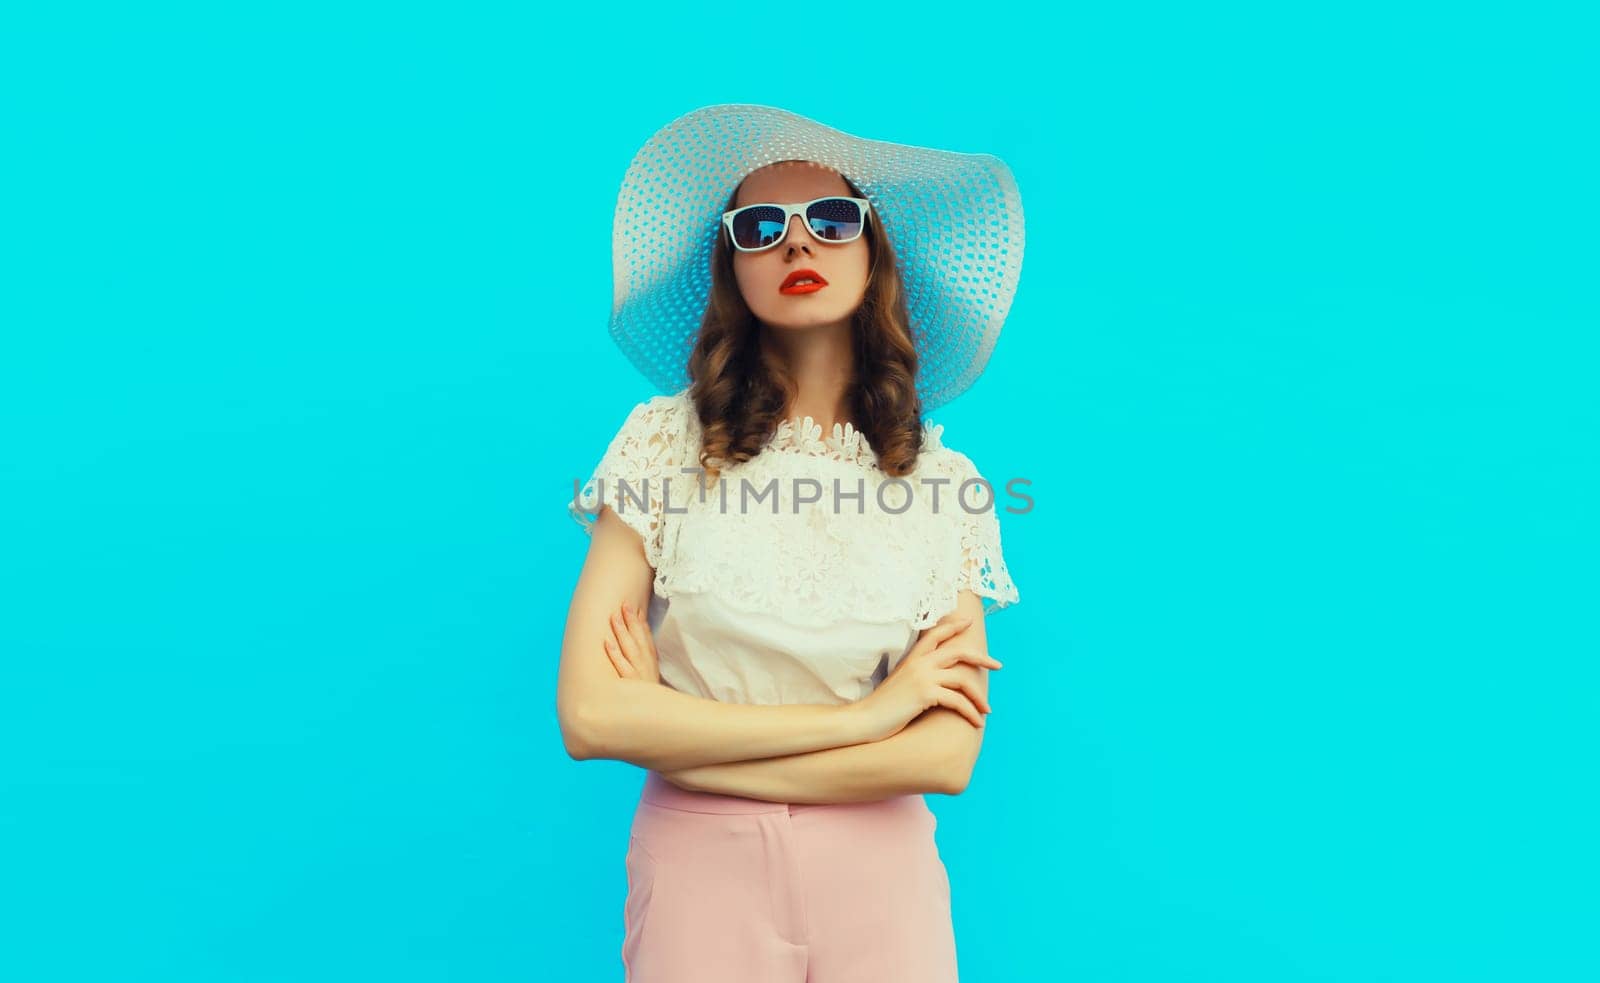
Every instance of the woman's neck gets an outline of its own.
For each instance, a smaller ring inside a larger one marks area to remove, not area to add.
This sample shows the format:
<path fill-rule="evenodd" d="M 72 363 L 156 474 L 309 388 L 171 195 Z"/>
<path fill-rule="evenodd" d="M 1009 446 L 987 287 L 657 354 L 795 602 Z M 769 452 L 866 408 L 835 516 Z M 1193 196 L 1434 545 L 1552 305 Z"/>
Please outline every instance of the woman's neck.
<path fill-rule="evenodd" d="M 836 423 L 850 422 L 852 410 L 848 394 L 854 374 L 854 357 L 850 326 L 847 322 L 842 324 L 773 332 L 771 336 L 783 358 L 797 391 L 786 408 L 786 418 L 794 422 L 808 415 L 827 432 Z"/>

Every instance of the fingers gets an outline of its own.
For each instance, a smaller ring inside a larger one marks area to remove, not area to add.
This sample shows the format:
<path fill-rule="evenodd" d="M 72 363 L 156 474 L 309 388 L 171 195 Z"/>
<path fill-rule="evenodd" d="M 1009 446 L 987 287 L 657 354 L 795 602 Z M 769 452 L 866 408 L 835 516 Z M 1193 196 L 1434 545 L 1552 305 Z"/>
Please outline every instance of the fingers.
<path fill-rule="evenodd" d="M 984 652 L 967 649 L 948 649 L 948 655 L 940 665 L 947 668 L 959 662 L 964 662 L 977 666 L 996 670 L 1003 667 L 1003 663 Z"/>
<path fill-rule="evenodd" d="M 973 618 L 969 616 L 965 616 L 942 623 L 937 627 L 943 629 L 943 633 L 941 637 L 948 637 L 959 632 L 964 630 L 972 624 Z"/>
<path fill-rule="evenodd" d="M 610 617 L 610 625 L 615 641 L 625 656 L 632 660 L 636 654 L 635 639 L 626 623 L 624 614 L 620 611 L 613 611 Z"/>
<path fill-rule="evenodd" d="M 625 612 L 629 609 L 625 603 L 619 611 L 613 611 L 609 618 L 611 634 L 608 653 L 614 650 L 628 664 L 628 671 L 623 675 L 630 676 L 635 675 L 636 666 L 640 663 L 643 654 L 635 630 L 627 623 L 629 619 Z"/>
<path fill-rule="evenodd" d="M 625 678 L 631 678 L 634 674 L 634 668 L 621 653 L 612 637 L 608 636 L 603 640 L 603 646 L 608 658 L 620 677 Z"/>
<path fill-rule="evenodd" d="M 624 623 L 632 635 L 639 648 L 644 649 L 653 648 L 653 642 L 647 621 L 642 617 L 640 612 L 625 602 L 622 608 Z"/>
<path fill-rule="evenodd" d="M 963 630 L 971 624 L 972 619 L 968 617 L 939 623 L 929 629 L 923 637 L 925 641 L 929 640 L 938 641 L 949 637 Z"/>
<path fill-rule="evenodd" d="M 927 630 L 919 639 L 914 648 L 925 651 L 930 648 L 935 647 L 941 642 L 964 629 L 971 624 L 972 619 L 968 617 L 937 624 Z"/>
<path fill-rule="evenodd" d="M 945 683 L 947 686 L 958 689 L 966 695 L 974 705 L 978 707 L 984 715 L 990 713 L 992 709 L 985 695 L 979 691 L 974 681 L 967 677 L 961 675 L 955 681 Z"/>
<path fill-rule="evenodd" d="M 961 629 L 969 625 L 973 620 L 971 616 L 963 615 L 958 615 L 954 610 L 946 616 L 946 619 L 941 619 L 937 624 L 940 626 L 948 626 Z"/>
<path fill-rule="evenodd" d="M 942 687 L 937 701 L 940 705 L 956 711 L 964 717 L 975 727 L 981 727 L 983 723 L 982 715 L 976 708 L 971 700 L 963 693 L 958 690 Z"/>

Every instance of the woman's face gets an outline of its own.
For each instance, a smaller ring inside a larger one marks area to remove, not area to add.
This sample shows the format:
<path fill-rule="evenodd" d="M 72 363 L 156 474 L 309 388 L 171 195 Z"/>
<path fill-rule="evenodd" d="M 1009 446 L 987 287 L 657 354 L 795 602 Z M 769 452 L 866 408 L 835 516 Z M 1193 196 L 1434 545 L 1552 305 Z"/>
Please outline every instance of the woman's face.
<path fill-rule="evenodd" d="M 749 253 L 733 251 L 734 277 L 748 306 L 757 319 L 776 329 L 797 329 L 845 321 L 853 315 L 865 295 L 870 264 L 867 234 L 843 244 L 815 238 L 801 215 L 791 216 L 787 236 L 779 244 L 764 251 Z M 830 195 L 854 196 L 839 173 L 816 164 L 784 161 L 752 172 L 740 186 L 734 208 L 755 203 L 797 204 Z M 799 270 L 812 270 L 826 285 L 810 291 L 790 292 L 780 289 L 790 275 Z"/>

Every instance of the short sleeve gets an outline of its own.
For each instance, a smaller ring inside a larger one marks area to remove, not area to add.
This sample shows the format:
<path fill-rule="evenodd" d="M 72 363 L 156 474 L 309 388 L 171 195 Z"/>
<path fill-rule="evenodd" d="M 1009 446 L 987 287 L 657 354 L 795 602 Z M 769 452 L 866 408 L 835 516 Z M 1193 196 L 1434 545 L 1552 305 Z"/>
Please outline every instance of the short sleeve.
<path fill-rule="evenodd" d="M 1002 551 L 999 518 L 1000 501 L 998 493 L 967 457 L 957 453 L 956 475 L 951 488 L 956 494 L 956 507 L 960 528 L 960 567 L 957 578 L 957 589 L 969 589 L 985 599 L 984 614 L 1019 602 L 1019 593 L 1010 576 Z"/>
<path fill-rule="evenodd" d="M 657 395 L 635 405 L 609 444 L 603 456 L 568 507 L 570 516 L 590 535 L 603 505 L 609 505 L 619 518 L 641 537 L 647 561 L 654 570 L 661 566 L 664 540 L 664 505 L 668 497 L 668 484 L 677 485 L 682 474 L 686 405 L 682 396 Z M 673 498 L 681 498 L 673 488 Z"/>

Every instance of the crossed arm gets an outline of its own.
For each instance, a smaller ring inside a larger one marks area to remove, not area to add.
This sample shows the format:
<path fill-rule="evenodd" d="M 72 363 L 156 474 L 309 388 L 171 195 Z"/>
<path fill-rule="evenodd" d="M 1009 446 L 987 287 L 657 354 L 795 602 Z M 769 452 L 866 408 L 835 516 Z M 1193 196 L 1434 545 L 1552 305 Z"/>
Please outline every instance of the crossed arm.
<path fill-rule="evenodd" d="M 657 771 L 670 781 L 694 790 L 796 803 L 862 801 L 917 792 L 956 794 L 965 789 L 980 751 L 983 730 L 952 709 L 932 707 L 892 736 L 874 740 L 866 721 L 852 707 L 811 705 L 756 706 L 725 703 L 618 676 L 603 649 L 608 620 L 624 603 L 643 610 L 649 599 L 653 577 L 638 536 L 605 507 L 592 528 L 593 539 L 569 609 L 557 691 L 557 710 L 567 750 L 572 757 L 621 759 Z M 962 590 L 953 616 L 973 616 L 971 626 L 951 638 L 985 647 L 981 598 Z M 981 694 L 987 696 L 987 670 L 964 664 Z"/>
<path fill-rule="evenodd" d="M 699 766 L 662 773 L 668 780 L 688 789 L 781 802 L 824 803 L 867 801 L 914 793 L 960 794 L 968 784 L 981 743 L 983 731 L 949 708 L 937 707 L 927 710 L 896 734 L 884 739 L 812 752 Z"/>
<path fill-rule="evenodd" d="M 888 738 L 811 752 L 711 764 L 665 772 L 664 777 L 688 789 L 783 802 L 824 803 L 874 800 L 896 795 L 929 792 L 957 795 L 965 789 L 976 763 L 985 731 L 952 709 L 933 706 Z M 970 616 L 973 624 L 951 640 L 977 637 L 981 645 L 983 631 L 981 598 L 969 591 L 961 591 L 954 616 Z M 977 666 L 961 666 L 961 670 L 975 675 L 980 692 L 987 698 L 987 670 Z"/>

